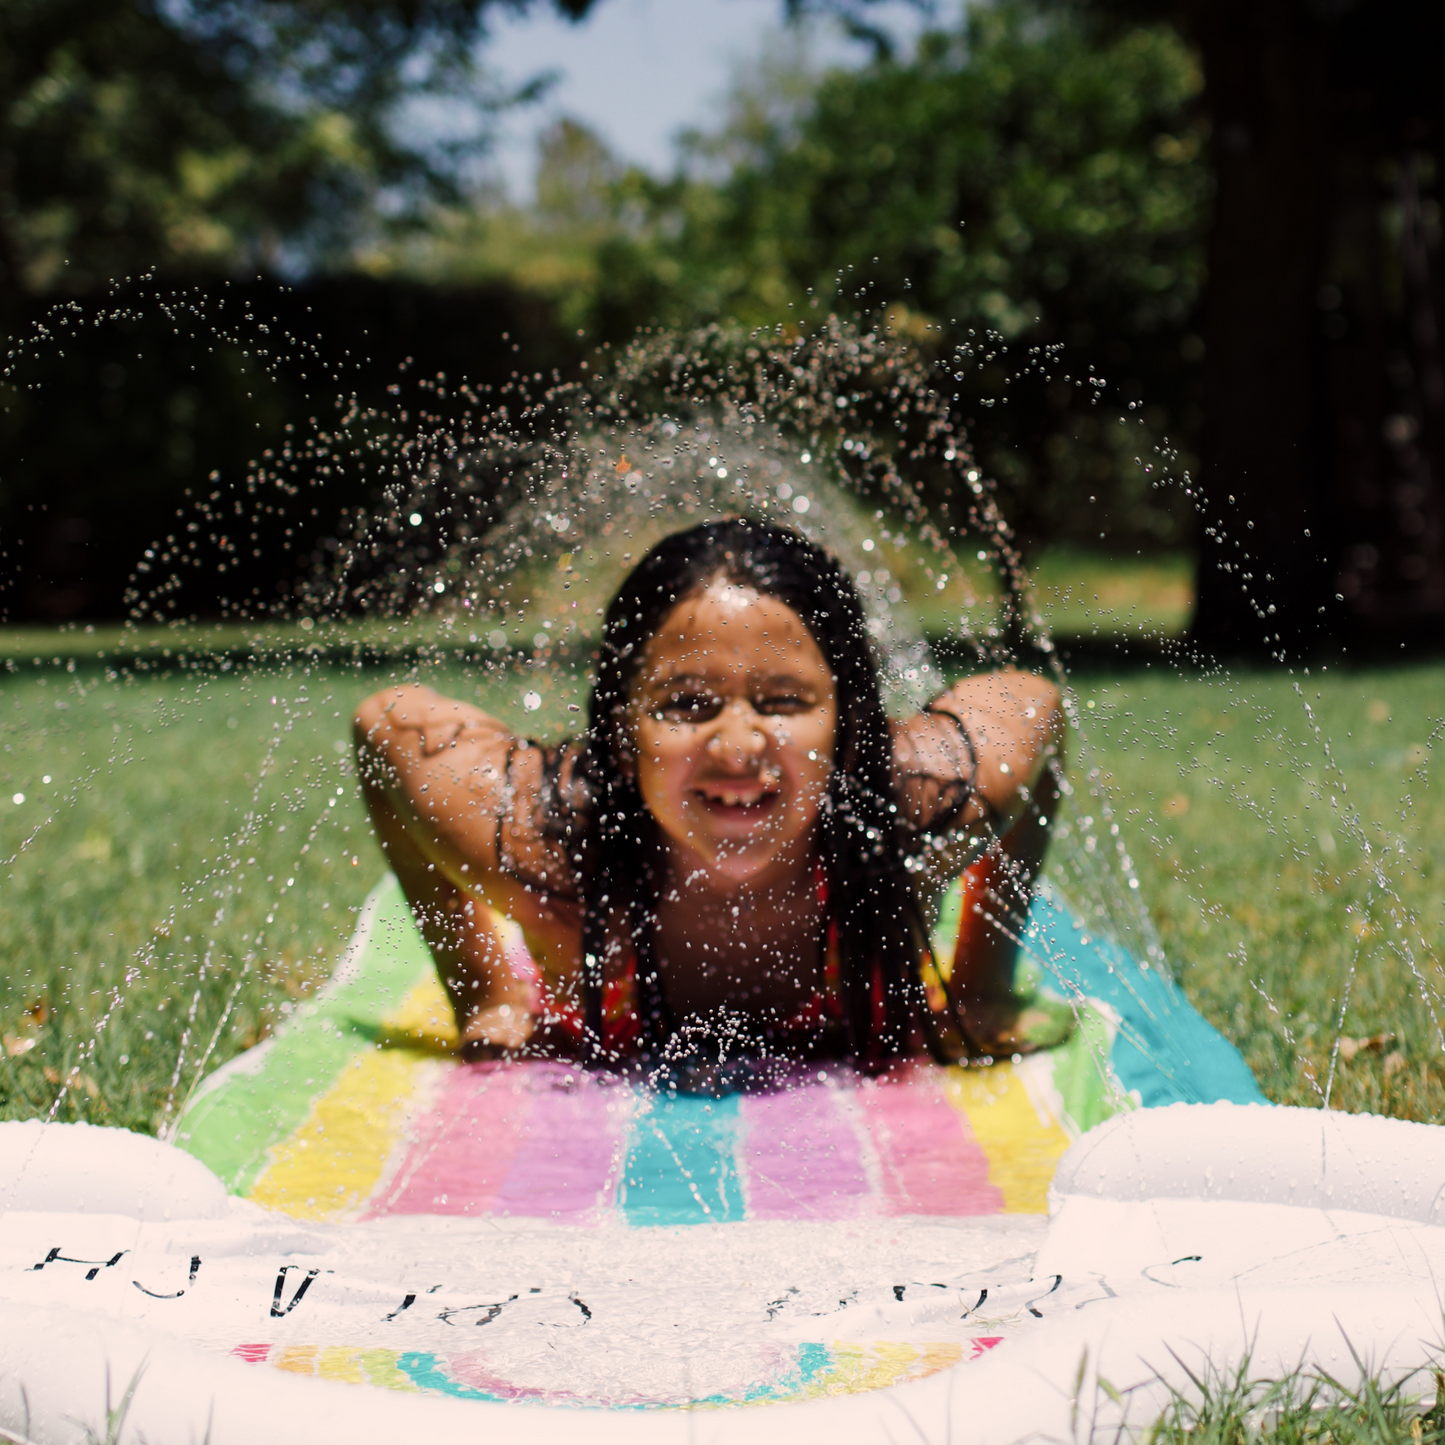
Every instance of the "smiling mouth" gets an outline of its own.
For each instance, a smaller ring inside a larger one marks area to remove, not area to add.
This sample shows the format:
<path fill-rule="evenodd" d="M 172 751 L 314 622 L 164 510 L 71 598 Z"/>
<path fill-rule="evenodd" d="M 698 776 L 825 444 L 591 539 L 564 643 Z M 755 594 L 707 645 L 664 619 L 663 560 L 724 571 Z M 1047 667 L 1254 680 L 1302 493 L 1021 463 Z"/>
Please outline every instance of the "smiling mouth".
<path fill-rule="evenodd" d="M 734 788 L 714 786 L 695 789 L 695 795 L 709 812 L 722 817 L 744 818 L 762 815 L 780 796 L 780 790 L 775 786 L 756 784 L 748 787 Z"/>

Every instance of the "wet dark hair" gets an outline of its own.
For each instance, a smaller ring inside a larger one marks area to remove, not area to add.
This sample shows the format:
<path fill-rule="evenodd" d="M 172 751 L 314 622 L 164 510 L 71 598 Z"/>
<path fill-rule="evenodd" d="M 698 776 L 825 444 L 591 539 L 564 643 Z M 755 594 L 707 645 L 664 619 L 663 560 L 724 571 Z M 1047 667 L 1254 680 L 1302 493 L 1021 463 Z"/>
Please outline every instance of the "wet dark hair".
<path fill-rule="evenodd" d="M 603 984 L 606 961 L 630 944 L 635 965 L 636 999 L 644 1047 L 661 1051 L 675 1027 L 657 970 L 654 942 L 662 852 L 660 833 L 633 778 L 619 765 L 629 746 L 626 728 L 631 689 L 647 644 L 675 605 L 719 577 L 777 599 L 799 614 L 835 678 L 838 711 L 833 773 L 822 808 L 820 847 L 830 921 L 835 926 L 847 1051 L 858 1064 L 877 1063 L 905 1052 L 919 1039 L 937 1045 L 919 973 L 929 942 L 907 868 L 903 816 L 894 788 L 892 742 L 860 598 L 848 575 L 828 552 L 791 530 L 745 519 L 729 519 L 673 534 L 654 547 L 627 578 L 606 613 L 582 768 L 592 803 L 582 850 L 583 952 L 582 989 L 587 1045 L 595 1062 L 603 1059 Z"/>

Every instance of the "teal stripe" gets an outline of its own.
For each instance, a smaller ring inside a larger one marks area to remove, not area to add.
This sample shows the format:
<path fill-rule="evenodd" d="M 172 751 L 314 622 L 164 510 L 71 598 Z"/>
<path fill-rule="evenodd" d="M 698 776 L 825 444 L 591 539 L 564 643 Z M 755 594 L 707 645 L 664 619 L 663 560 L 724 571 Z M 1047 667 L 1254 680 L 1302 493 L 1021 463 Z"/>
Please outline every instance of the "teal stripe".
<path fill-rule="evenodd" d="M 1071 908 L 1045 885 L 1032 900 L 1025 939 L 1033 958 L 1052 978 L 1064 999 L 1096 999 L 1114 1008 L 1120 1019 L 1109 1062 L 1124 1089 L 1137 1092 L 1143 1107 L 1160 1107 L 1176 1102 L 1268 1103 L 1238 1051 L 1197 1012 L 1178 985 L 1162 969 L 1141 963 L 1095 929 L 1087 929 Z"/>
<path fill-rule="evenodd" d="M 618 1198 L 626 1222 L 631 1226 L 690 1225 L 743 1219 L 745 1210 L 736 1155 L 740 1123 L 739 1096 L 717 1098 L 682 1096 L 642 1096 L 640 1109 L 634 1117 Z"/>
<path fill-rule="evenodd" d="M 397 1366 L 419 1389 L 460 1399 L 501 1403 L 509 1402 L 516 1395 L 505 1395 L 494 1391 L 478 1390 L 455 1381 L 446 1373 L 436 1355 L 423 1352 L 403 1352 L 397 1358 Z"/>

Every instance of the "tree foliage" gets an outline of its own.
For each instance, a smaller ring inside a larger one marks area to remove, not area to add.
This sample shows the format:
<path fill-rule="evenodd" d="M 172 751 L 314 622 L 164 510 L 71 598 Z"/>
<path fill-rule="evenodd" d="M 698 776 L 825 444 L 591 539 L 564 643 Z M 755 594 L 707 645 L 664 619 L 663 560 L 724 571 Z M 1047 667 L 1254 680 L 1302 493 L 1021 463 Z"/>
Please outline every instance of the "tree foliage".
<path fill-rule="evenodd" d="M 865 66 L 815 75 L 783 46 L 734 95 L 727 124 L 715 133 L 690 137 L 681 167 L 669 178 L 562 163 L 587 149 L 575 132 L 544 147 L 537 209 L 483 209 L 424 247 L 440 274 L 503 275 L 549 292 L 569 324 L 617 342 L 639 325 L 739 320 L 752 325 L 805 324 L 829 311 L 881 310 L 944 361 L 968 347 L 953 384 L 983 462 L 1003 482 L 1025 543 L 1049 535 L 1122 545 L 1176 544 L 1189 534 L 1189 508 L 1178 489 L 1157 489 L 1162 450 L 1175 449 L 1174 472 L 1191 466 L 1200 419 L 1195 387 L 1201 345 L 1195 332 L 1208 197 L 1195 56 L 1166 22 L 1121 25 L 1103 36 L 1072 11 L 1044 8 L 1028 0 L 969 7 L 959 27 L 927 34 L 910 59 L 881 53 Z"/>
<path fill-rule="evenodd" d="M 705 203 L 693 202 L 673 253 L 712 277 L 716 306 L 763 318 L 785 294 L 799 311 L 808 293 L 824 307 L 866 298 L 903 303 L 918 321 L 941 322 L 948 342 L 975 339 L 959 392 L 986 462 L 1013 493 L 1014 516 L 1027 535 L 1115 531 L 1116 540 L 1177 541 L 1184 518 L 1177 495 L 1160 496 L 1133 457 L 1151 453 L 1167 432 L 1187 447 L 1198 422 L 1188 362 L 1199 346 L 1191 331 L 1202 279 L 1206 182 L 1196 115 L 1200 77 L 1192 53 L 1166 25 L 1131 26 L 1103 43 L 1069 15 L 1048 15 L 1012 2 L 969 9 L 962 29 L 927 36 L 914 59 L 829 75 L 795 129 L 776 127 Z M 1149 426 L 1117 425 L 1117 404 L 1103 418 L 1089 376 L 1109 378 L 1111 402 L 1145 403 Z M 1041 370 L 1029 357 L 1060 342 L 1062 355 Z"/>
<path fill-rule="evenodd" d="M 144 269 L 294 268 L 347 256 L 366 228 L 415 218 L 425 202 L 456 193 L 459 161 L 486 140 L 485 115 L 508 98 L 487 87 L 473 59 L 491 0 L 129 0 L 6 0 L 0 14 L 0 283 L 8 290 L 76 289 Z M 448 143 L 407 140 L 407 107 L 437 97 L 472 112 L 475 123 Z M 591 0 L 553 0 L 560 10 L 580 16 Z"/>

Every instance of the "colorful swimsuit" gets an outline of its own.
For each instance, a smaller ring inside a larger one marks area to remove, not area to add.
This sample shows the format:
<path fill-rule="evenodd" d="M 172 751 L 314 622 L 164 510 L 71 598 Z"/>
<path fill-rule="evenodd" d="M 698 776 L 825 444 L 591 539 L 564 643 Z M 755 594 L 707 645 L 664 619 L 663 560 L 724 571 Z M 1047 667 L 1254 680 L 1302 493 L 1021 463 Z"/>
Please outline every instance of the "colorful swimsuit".
<path fill-rule="evenodd" d="M 569 842 L 583 831 L 587 799 L 578 774 L 579 749 L 571 742 L 552 748 L 514 738 L 506 756 L 508 806 L 497 816 L 496 855 L 505 874 L 528 889 L 564 902 L 580 903 L 580 881 L 570 863 Z M 960 728 L 967 755 L 959 759 L 959 776 L 942 777 L 900 766 L 894 778 L 906 826 L 920 853 L 947 838 L 951 853 L 956 840 L 976 857 L 986 848 L 993 832 L 976 821 L 966 827 L 961 819 L 973 792 L 969 779 L 976 763 L 971 742 Z M 783 1051 L 807 1054 L 828 1046 L 830 1036 L 842 1037 L 844 1020 L 836 923 L 829 921 L 824 948 L 823 984 L 787 1022 L 770 1030 Z M 554 986 L 536 966 L 518 937 L 508 951 L 514 971 L 530 983 L 534 1015 L 578 1045 L 584 1033 L 580 1002 L 570 983 Z M 603 985 L 604 1051 L 617 1058 L 634 1052 L 641 1037 L 635 960 L 630 956 Z M 954 880 L 939 904 L 924 910 L 948 925 L 935 931 L 933 960 L 919 960 L 930 1008 L 941 1017 L 946 1006 L 944 988 L 953 959 L 958 909 L 950 904 L 961 885 Z M 826 917 L 827 887 L 819 864 L 816 881 Z M 874 988 L 874 1009 L 882 1019 L 883 999 L 881 981 Z"/>

